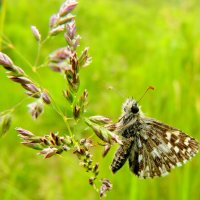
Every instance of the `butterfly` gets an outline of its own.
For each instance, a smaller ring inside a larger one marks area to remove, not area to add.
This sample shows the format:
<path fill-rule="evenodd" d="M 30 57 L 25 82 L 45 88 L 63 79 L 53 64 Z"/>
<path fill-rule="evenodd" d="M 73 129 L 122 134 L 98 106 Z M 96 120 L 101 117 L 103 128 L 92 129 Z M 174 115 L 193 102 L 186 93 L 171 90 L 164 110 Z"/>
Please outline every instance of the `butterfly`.
<path fill-rule="evenodd" d="M 125 163 L 128 159 L 130 170 L 136 175 L 140 178 L 152 178 L 158 176 L 166 176 L 170 172 L 173 167 L 179 166 L 191 159 L 198 151 L 200 145 L 198 141 L 191 137 L 186 134 L 180 130 L 151 118 L 145 117 L 140 108 L 137 102 L 133 99 L 129 97 L 123 105 L 122 110 L 122 115 L 119 120 L 115 125 L 116 126 L 115 131 L 117 134 L 121 135 L 123 143 L 120 146 L 115 154 L 114 158 L 111 165 L 111 169 L 113 173 L 117 172 Z"/>

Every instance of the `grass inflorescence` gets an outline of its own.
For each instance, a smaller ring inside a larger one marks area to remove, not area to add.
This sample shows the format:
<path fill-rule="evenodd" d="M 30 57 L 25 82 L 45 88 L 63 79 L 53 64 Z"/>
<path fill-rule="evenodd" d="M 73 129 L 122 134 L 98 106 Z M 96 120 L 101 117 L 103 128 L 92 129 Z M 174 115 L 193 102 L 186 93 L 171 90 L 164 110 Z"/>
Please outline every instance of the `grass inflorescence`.
<path fill-rule="evenodd" d="M 44 158 L 49 158 L 53 156 L 58 155 L 71 150 L 78 158 L 81 166 L 85 168 L 86 172 L 90 173 L 89 184 L 93 186 L 96 191 L 99 192 L 100 197 L 103 197 L 107 191 L 111 190 L 112 186 L 111 182 L 106 178 L 99 178 L 99 163 L 94 161 L 90 148 L 94 147 L 92 139 L 86 138 L 79 139 L 73 131 L 69 124 L 69 120 L 74 120 L 74 125 L 78 126 L 77 122 L 82 120 L 87 126 L 92 128 L 97 136 L 104 142 L 105 150 L 104 148 L 103 156 L 105 156 L 114 142 L 122 144 L 120 138 L 114 133 L 110 131 L 108 127 L 112 127 L 110 119 L 103 116 L 96 116 L 88 117 L 84 116 L 87 104 L 88 93 L 87 88 L 81 91 L 80 88 L 81 82 L 80 71 L 86 67 L 91 63 L 91 58 L 88 53 L 88 48 L 84 48 L 80 54 L 77 50 L 80 45 L 81 36 L 77 34 L 75 18 L 71 13 L 78 4 L 76 1 L 70 1 L 68 0 L 61 5 L 58 13 L 54 14 L 50 17 L 49 25 L 50 29 L 46 38 L 42 40 L 42 37 L 37 27 L 32 25 L 31 28 L 32 33 L 38 45 L 38 51 L 33 70 L 36 71 L 38 62 L 39 54 L 42 48 L 41 48 L 50 38 L 62 33 L 67 44 L 66 46 L 58 48 L 49 54 L 48 63 L 49 68 L 54 72 L 60 73 L 66 81 L 66 89 L 63 90 L 62 93 L 67 102 L 73 116 L 66 115 L 59 109 L 56 103 L 48 93 L 46 88 L 44 88 L 38 83 L 32 80 L 24 71 L 21 67 L 16 66 L 12 60 L 7 54 L 0 52 L 0 63 L 7 72 L 7 76 L 10 80 L 19 84 L 26 90 L 25 94 L 37 100 L 28 104 L 29 111 L 33 119 L 37 119 L 44 111 L 44 104 L 49 105 L 53 104 L 56 111 L 62 116 L 67 128 L 66 132 L 63 137 L 56 133 L 50 132 L 48 135 L 38 136 L 28 130 L 21 128 L 17 128 L 16 130 L 22 140 L 22 144 L 28 147 L 39 151 L 39 154 L 44 156 Z M 11 114 L 15 111 L 11 108 L 6 115 L 1 114 L 2 128 L 1 135 L 4 135 L 9 129 L 11 121 Z"/>

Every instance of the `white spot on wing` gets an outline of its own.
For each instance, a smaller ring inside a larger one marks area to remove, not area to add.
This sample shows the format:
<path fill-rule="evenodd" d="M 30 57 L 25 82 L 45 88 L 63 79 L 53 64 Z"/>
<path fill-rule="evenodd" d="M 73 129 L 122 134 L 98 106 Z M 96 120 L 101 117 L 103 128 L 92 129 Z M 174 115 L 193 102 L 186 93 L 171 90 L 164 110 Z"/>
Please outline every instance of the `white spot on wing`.
<path fill-rule="evenodd" d="M 167 142 L 169 143 L 167 145 L 170 150 L 172 146 L 171 143 Z"/>
<path fill-rule="evenodd" d="M 145 132 L 143 131 L 139 133 L 141 134 L 140 135 L 146 140 L 149 138 Z"/>
<path fill-rule="evenodd" d="M 180 140 L 178 138 L 175 142 L 175 144 L 179 143 Z"/>
<path fill-rule="evenodd" d="M 149 166 L 146 166 L 145 171 L 149 172 L 147 171 L 149 171 Z"/>
<path fill-rule="evenodd" d="M 176 167 L 170 163 L 169 164 L 172 169 Z"/>
<path fill-rule="evenodd" d="M 152 137 L 153 140 L 157 138 L 156 137 L 154 134 Z"/>
<path fill-rule="evenodd" d="M 184 142 L 184 144 L 188 146 L 189 145 L 189 141 L 190 139 L 191 138 L 187 137 Z"/>
<path fill-rule="evenodd" d="M 155 147 L 151 153 L 154 158 L 156 157 L 160 157 L 160 155 L 156 148 Z"/>
<path fill-rule="evenodd" d="M 171 139 L 171 132 L 167 131 L 166 134 L 167 135 L 166 139 L 169 140 Z"/>
<path fill-rule="evenodd" d="M 138 156 L 138 162 L 140 163 L 142 161 L 143 157 L 141 154 Z"/>
<path fill-rule="evenodd" d="M 142 148 L 142 145 L 140 139 L 139 137 L 137 142 L 138 144 L 138 148 Z"/>
<path fill-rule="evenodd" d="M 142 171 L 144 170 L 140 171 L 140 175 L 138 176 L 143 177 L 144 175 L 144 171 Z"/>
<path fill-rule="evenodd" d="M 179 152 L 179 148 L 176 146 L 175 145 L 174 149 L 177 154 Z"/>
<path fill-rule="evenodd" d="M 170 152 L 170 150 L 168 146 L 164 144 L 159 144 L 158 148 L 163 152 L 166 153 Z"/>
<path fill-rule="evenodd" d="M 177 136 L 181 133 L 178 131 L 173 131 L 172 133 Z"/>
<path fill-rule="evenodd" d="M 163 175 L 163 177 L 168 175 L 169 173 L 167 171 L 161 174 L 162 177 Z"/>
<path fill-rule="evenodd" d="M 162 167 L 159 167 L 161 174 L 161 176 L 165 176 L 169 174 L 168 173 L 164 164 L 162 164 Z"/>
<path fill-rule="evenodd" d="M 191 148 L 188 148 L 187 151 L 189 153 L 192 151 Z"/>

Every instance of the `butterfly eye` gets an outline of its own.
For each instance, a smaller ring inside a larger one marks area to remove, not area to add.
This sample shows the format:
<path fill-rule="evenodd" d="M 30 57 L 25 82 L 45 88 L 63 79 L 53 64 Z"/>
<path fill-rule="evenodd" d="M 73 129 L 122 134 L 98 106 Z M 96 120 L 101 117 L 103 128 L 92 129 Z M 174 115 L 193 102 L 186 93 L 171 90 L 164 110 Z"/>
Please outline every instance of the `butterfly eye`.
<path fill-rule="evenodd" d="M 133 105 L 131 108 L 131 112 L 135 114 L 139 112 L 139 109 L 137 105 Z"/>

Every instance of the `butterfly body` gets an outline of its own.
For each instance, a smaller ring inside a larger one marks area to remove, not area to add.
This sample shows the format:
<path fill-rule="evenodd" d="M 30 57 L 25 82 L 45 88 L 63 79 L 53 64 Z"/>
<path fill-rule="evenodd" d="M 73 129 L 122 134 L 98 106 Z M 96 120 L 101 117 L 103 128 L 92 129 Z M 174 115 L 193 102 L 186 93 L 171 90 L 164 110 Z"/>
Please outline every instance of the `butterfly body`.
<path fill-rule="evenodd" d="M 115 155 L 113 161 L 111 165 L 111 169 L 114 173 L 120 169 L 124 165 L 127 160 L 129 160 L 129 167 L 132 172 L 141 178 L 146 178 L 158 176 L 163 176 L 167 175 L 170 170 L 176 166 L 180 166 L 188 160 L 192 158 L 197 152 L 199 148 L 199 143 L 193 138 L 187 135 L 181 131 L 175 128 L 162 123 L 150 118 L 145 117 L 140 108 L 135 100 L 131 99 L 127 99 L 127 101 L 123 104 L 122 115 L 119 120 L 116 124 L 116 128 L 115 132 L 121 136 L 124 143 L 120 146 Z"/>

